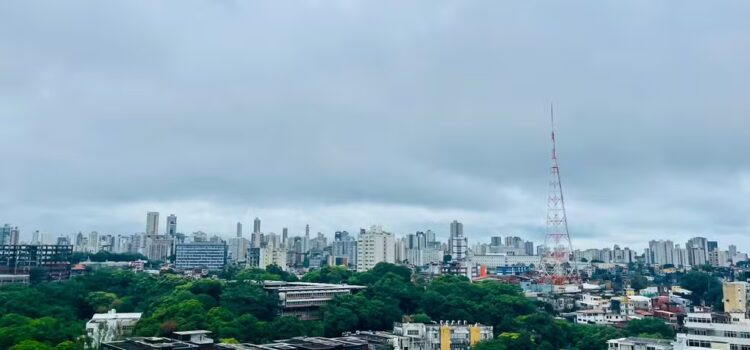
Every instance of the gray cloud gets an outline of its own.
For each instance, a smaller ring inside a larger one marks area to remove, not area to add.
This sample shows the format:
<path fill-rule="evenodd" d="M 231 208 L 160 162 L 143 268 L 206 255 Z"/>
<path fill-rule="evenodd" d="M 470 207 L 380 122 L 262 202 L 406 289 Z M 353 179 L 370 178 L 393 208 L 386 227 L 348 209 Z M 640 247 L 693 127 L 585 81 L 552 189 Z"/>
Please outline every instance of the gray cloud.
<path fill-rule="evenodd" d="M 682 241 L 697 233 L 717 238 L 724 245 L 749 232 L 750 159 L 747 155 L 750 82 L 749 4 L 740 1 L 711 4 L 565 2 L 472 3 L 434 2 L 225 2 L 132 2 L 35 4 L 31 2 L 0 3 L 0 156 L 6 170 L 0 173 L 0 220 L 17 224 L 27 233 L 37 229 L 52 233 L 94 230 L 125 233 L 142 230 L 146 210 L 177 213 L 182 229 L 231 233 L 233 222 L 261 215 L 271 231 L 286 226 L 299 229 L 307 222 L 325 232 L 381 223 L 397 233 L 430 227 L 444 234 L 451 219 L 463 220 L 473 238 L 512 233 L 542 239 L 548 162 L 548 102 L 553 99 L 557 110 L 559 149 L 574 242 L 586 246 L 612 241 L 642 247 L 647 239 L 661 237 Z"/>

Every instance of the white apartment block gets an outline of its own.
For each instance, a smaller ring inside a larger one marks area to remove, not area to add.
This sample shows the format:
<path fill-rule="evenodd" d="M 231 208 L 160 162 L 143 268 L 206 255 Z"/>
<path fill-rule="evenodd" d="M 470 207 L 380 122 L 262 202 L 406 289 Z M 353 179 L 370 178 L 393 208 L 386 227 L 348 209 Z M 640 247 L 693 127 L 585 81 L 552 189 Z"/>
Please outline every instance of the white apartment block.
<path fill-rule="evenodd" d="M 366 271 L 372 268 L 380 262 L 395 263 L 395 242 L 393 234 L 383 231 L 379 226 L 373 226 L 371 229 L 359 235 L 357 245 L 357 260 L 356 271 L 361 272 Z"/>
<path fill-rule="evenodd" d="M 725 313 L 688 313 L 685 322 L 686 333 L 678 333 L 674 348 L 676 350 L 700 350 L 706 348 L 728 350 L 750 350 L 750 319 L 748 319 L 748 282 L 724 282 L 723 287 L 723 298 Z"/>

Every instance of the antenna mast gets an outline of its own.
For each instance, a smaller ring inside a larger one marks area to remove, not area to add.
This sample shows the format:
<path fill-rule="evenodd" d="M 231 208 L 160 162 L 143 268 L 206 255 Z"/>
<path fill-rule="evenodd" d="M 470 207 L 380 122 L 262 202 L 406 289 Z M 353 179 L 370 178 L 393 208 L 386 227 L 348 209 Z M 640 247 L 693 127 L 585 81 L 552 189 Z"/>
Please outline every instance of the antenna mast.
<path fill-rule="evenodd" d="M 552 145 L 547 211 L 545 242 L 544 246 L 545 250 L 541 258 L 541 270 L 557 284 L 568 282 L 577 274 L 575 263 L 572 259 L 572 246 L 568 230 L 567 219 L 557 157 L 554 123 L 554 114 L 553 105 L 550 104 L 551 138 Z"/>

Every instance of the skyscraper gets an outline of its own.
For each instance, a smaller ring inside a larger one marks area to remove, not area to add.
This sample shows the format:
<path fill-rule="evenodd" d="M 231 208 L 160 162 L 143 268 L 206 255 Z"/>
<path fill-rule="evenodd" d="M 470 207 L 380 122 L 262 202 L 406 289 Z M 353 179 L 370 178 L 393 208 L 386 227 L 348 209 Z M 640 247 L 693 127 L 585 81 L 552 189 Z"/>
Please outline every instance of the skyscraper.
<path fill-rule="evenodd" d="M 306 224 L 305 229 L 305 235 L 303 238 L 303 253 L 307 253 L 310 249 L 310 228 L 309 224 Z"/>
<path fill-rule="evenodd" d="M 257 216 L 254 220 L 254 224 L 253 233 L 258 233 L 258 235 L 261 231 L 261 221 Z"/>
<path fill-rule="evenodd" d="M 448 251 L 451 255 L 453 251 L 453 238 L 457 236 L 463 236 L 463 224 L 459 222 L 455 219 L 450 225 L 450 235 L 448 241 Z"/>
<path fill-rule="evenodd" d="M 468 242 L 467 238 L 463 236 L 463 224 L 455 220 L 450 224 L 451 235 L 449 241 L 449 250 L 452 260 L 457 261 L 462 261 L 467 258 Z"/>
<path fill-rule="evenodd" d="M 177 232 L 176 228 L 177 222 L 177 217 L 173 214 L 172 214 L 167 217 L 166 225 L 167 229 L 166 233 L 169 238 L 174 238 Z"/>
<path fill-rule="evenodd" d="M 10 245 L 18 245 L 20 242 L 20 231 L 18 227 L 17 226 L 10 230 Z"/>
<path fill-rule="evenodd" d="M 281 242 L 284 247 L 288 246 L 287 245 L 288 235 L 288 229 L 287 227 L 283 227 L 282 230 L 282 240 Z"/>
<path fill-rule="evenodd" d="M 492 236 L 490 245 L 495 247 L 503 245 L 503 241 L 501 236 Z"/>
<path fill-rule="evenodd" d="M 236 227 L 236 237 L 238 238 L 242 237 L 242 224 L 241 222 L 237 222 Z"/>
<path fill-rule="evenodd" d="M 6 224 L 1 228 L 0 229 L 0 245 L 6 245 L 10 244 L 10 236 L 11 228 L 10 224 Z"/>
<path fill-rule="evenodd" d="M 689 240 L 686 244 L 688 259 L 690 266 L 698 266 L 706 264 L 708 261 L 708 243 L 706 238 L 702 237 L 694 237 Z"/>
<path fill-rule="evenodd" d="M 92 253 L 97 253 L 99 250 L 99 236 L 97 231 L 93 231 L 89 233 L 88 244 L 88 251 Z"/>
<path fill-rule="evenodd" d="M 716 241 L 707 241 L 707 252 L 711 252 L 718 249 L 718 242 Z"/>
<path fill-rule="evenodd" d="M 157 212 L 148 212 L 147 215 L 147 220 L 146 235 L 157 235 L 159 230 L 158 231 L 159 223 L 159 213 Z"/>

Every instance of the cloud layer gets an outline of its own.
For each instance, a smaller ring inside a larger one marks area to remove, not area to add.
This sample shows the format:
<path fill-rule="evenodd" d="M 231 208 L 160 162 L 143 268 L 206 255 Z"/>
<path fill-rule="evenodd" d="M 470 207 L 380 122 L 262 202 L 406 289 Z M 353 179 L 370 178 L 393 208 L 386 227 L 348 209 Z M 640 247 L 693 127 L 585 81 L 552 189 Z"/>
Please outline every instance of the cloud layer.
<path fill-rule="evenodd" d="M 750 5 L 741 1 L 714 4 L 565 2 L 482 3 L 374 1 L 368 2 L 177 2 L 35 3 L 23 1 L 0 4 L 0 160 L 0 221 L 18 224 L 26 235 L 36 229 L 53 234 L 93 230 L 115 233 L 144 231 L 146 210 L 178 214 L 180 230 L 231 234 L 235 221 L 263 217 L 265 230 L 301 232 L 306 222 L 324 233 L 379 224 L 399 234 L 429 228 L 446 235 L 450 220 L 462 220 L 471 239 L 486 240 L 488 236 L 513 234 L 543 240 L 549 151 L 548 103 L 555 102 L 560 158 L 574 245 L 584 247 L 615 243 L 641 248 L 651 238 L 671 238 L 681 242 L 698 234 L 750 249 L 741 239 L 750 232 L 750 140 L 750 40 Z"/>

